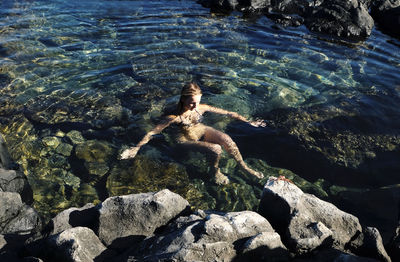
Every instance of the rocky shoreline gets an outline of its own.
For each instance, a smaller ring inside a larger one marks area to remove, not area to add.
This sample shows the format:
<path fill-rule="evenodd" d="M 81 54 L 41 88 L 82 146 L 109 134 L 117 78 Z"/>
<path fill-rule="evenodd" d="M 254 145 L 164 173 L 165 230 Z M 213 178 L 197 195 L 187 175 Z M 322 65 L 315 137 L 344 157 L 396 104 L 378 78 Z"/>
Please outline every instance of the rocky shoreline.
<path fill-rule="evenodd" d="M 7 261 L 349 261 L 395 261 L 399 259 L 400 249 L 399 227 L 392 240 L 385 247 L 378 229 L 360 224 L 358 218 L 337 208 L 332 204 L 304 192 L 291 182 L 270 177 L 264 187 L 258 211 L 224 212 L 205 210 L 193 210 L 187 200 L 167 189 L 156 192 L 110 197 L 97 205 L 88 204 L 80 208 L 71 208 L 63 211 L 53 218 L 47 225 L 43 225 L 40 217 L 30 205 L 32 201 L 32 192 L 23 173 L 8 168 L 13 168 L 3 139 L 1 144 L 0 181 L 0 261 Z"/>
<path fill-rule="evenodd" d="M 284 26 L 297 26 L 304 25 L 311 31 L 335 36 L 344 37 L 365 38 L 370 36 L 374 24 L 377 24 L 381 30 L 390 35 L 400 37 L 400 0 L 380 0 L 376 1 L 366 0 L 318 0 L 314 1 L 300 0 L 277 1 L 265 0 L 251 0 L 247 1 L 235 0 L 199 0 L 198 2 L 205 7 L 210 8 L 212 12 L 219 13 L 229 13 L 233 11 L 241 11 L 245 16 L 260 15 L 265 15 L 278 24 Z"/>

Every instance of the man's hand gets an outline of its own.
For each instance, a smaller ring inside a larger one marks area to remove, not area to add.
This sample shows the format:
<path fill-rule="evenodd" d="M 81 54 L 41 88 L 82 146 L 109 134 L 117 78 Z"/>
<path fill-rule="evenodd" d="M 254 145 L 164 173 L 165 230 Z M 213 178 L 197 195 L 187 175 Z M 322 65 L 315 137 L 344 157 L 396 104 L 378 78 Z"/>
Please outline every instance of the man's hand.
<path fill-rule="evenodd" d="M 141 147 L 134 147 L 127 149 L 122 152 L 120 156 L 120 159 L 125 159 L 134 158 L 138 152 L 140 148 Z"/>

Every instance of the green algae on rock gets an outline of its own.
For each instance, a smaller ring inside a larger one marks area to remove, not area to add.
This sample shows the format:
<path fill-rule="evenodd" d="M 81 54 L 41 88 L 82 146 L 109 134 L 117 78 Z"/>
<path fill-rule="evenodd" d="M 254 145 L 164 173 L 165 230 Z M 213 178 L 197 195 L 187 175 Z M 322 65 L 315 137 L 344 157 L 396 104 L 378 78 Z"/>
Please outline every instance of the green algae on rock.
<path fill-rule="evenodd" d="M 201 181 L 191 181 L 184 167 L 174 162 L 162 162 L 158 160 L 153 160 L 145 156 L 137 156 L 133 161 L 122 161 L 113 167 L 108 177 L 106 186 L 110 196 L 121 195 L 144 192 L 154 192 L 166 188 L 185 197 L 192 205 L 207 209 L 215 207 L 215 200 L 211 198 L 201 185 Z"/>

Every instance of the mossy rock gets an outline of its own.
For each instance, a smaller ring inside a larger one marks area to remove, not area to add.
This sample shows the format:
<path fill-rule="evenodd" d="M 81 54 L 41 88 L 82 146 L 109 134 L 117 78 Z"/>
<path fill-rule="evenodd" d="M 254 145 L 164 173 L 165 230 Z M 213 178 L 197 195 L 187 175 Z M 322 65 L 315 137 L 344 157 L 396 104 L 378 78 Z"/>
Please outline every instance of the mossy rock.
<path fill-rule="evenodd" d="M 114 153 L 114 150 L 110 144 L 104 141 L 93 140 L 89 140 L 76 146 L 75 155 L 76 153 L 77 158 L 81 159 L 87 162 L 94 162 L 103 163 L 108 161 Z"/>

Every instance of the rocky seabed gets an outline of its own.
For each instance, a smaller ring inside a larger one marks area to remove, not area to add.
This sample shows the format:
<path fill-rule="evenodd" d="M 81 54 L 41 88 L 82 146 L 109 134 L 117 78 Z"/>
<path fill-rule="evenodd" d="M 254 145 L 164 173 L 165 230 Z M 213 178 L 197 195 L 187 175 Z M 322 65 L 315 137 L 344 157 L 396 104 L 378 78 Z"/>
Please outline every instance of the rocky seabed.
<path fill-rule="evenodd" d="M 332 204 L 304 192 L 294 184 L 286 180 L 270 177 L 264 187 L 258 211 L 222 212 L 207 210 L 192 210 L 190 203 L 179 195 L 166 189 L 160 191 L 111 197 L 97 205 L 89 204 L 79 208 L 70 208 L 61 212 L 46 225 L 42 225 L 42 220 L 36 211 L 30 205 L 32 201 L 32 192 L 25 176 L 13 166 L 3 139 L 0 137 L 0 261 L 387 261 L 395 261 L 399 258 L 400 246 L 399 227 L 391 242 L 385 246 L 379 232 L 376 228 L 361 225 L 357 217 L 342 211 Z"/>

